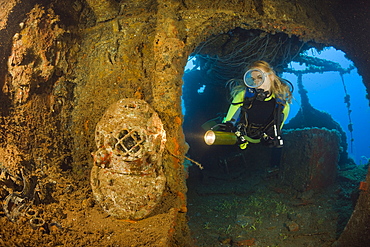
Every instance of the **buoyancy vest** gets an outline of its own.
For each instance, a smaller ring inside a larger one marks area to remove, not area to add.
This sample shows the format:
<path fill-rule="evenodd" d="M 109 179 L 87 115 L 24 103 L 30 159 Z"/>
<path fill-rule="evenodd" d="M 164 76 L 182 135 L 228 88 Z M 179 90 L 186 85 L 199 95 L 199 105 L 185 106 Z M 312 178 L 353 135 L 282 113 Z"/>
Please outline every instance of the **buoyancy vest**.
<path fill-rule="evenodd" d="M 236 95 L 223 122 L 230 122 L 235 126 L 242 124 L 245 128 L 246 138 L 249 142 L 256 143 L 260 142 L 263 135 L 267 135 L 273 137 L 276 135 L 276 131 L 278 131 L 280 136 L 280 131 L 289 113 L 290 107 L 288 103 L 284 102 L 273 94 L 261 101 L 256 99 L 256 90 L 247 87 L 246 90 L 242 91 Z M 278 127 L 274 130 L 274 125 Z"/>

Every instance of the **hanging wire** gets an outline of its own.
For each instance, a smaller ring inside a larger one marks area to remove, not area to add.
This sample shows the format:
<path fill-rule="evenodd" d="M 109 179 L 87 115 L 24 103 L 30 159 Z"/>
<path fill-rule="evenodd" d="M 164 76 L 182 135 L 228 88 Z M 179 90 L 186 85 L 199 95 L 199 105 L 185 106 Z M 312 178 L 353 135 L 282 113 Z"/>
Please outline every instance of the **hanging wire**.
<path fill-rule="evenodd" d="M 250 64 L 254 61 L 259 60 L 263 60 L 282 68 L 286 66 L 291 60 L 294 57 L 301 52 L 305 43 L 297 41 L 298 39 L 289 38 L 288 35 L 282 34 L 271 35 L 260 30 L 247 30 L 237 29 L 230 32 L 212 37 L 198 46 L 192 54 L 197 59 L 202 59 L 206 61 L 207 65 L 203 68 L 208 75 L 213 78 L 211 84 L 220 86 L 224 85 L 229 80 L 233 78 L 240 78 Z"/>
<path fill-rule="evenodd" d="M 345 95 L 344 99 L 344 103 L 346 103 L 348 114 L 349 123 L 348 125 L 348 129 L 350 133 L 351 140 L 351 151 L 353 154 L 353 144 L 354 140 L 353 135 L 353 123 L 351 119 L 351 115 L 352 111 L 350 108 L 351 104 L 350 103 L 350 96 L 347 92 L 346 84 L 345 83 L 344 79 L 343 72 L 341 72 L 339 73 L 341 77 L 342 83 L 344 89 Z"/>

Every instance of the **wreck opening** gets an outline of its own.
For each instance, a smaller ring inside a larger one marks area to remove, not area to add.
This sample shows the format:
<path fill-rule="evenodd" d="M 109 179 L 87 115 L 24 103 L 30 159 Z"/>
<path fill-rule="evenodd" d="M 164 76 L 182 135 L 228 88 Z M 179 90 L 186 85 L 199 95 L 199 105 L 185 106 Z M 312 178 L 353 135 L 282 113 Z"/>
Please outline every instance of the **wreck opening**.
<path fill-rule="evenodd" d="M 310 44 L 302 42 L 295 36 L 290 37 L 286 34 L 282 33 L 269 34 L 261 30 L 254 29 L 248 30 L 240 28 L 236 28 L 226 33 L 214 36 L 202 43 L 194 50 L 193 54 L 196 65 L 191 71 L 187 71 L 184 75 L 183 98 L 186 111 L 183 126 L 187 141 L 191 147 L 189 151 L 190 156 L 204 163 L 208 163 L 208 159 L 202 160 L 203 152 L 211 148 L 203 147 L 203 140 L 198 138 L 203 135 L 205 130 L 200 127 L 206 122 L 218 116 L 221 118 L 220 114 L 227 112 L 229 105 L 229 97 L 226 86 L 227 81 L 234 78 L 239 78 L 243 71 L 251 61 L 260 60 L 266 60 L 272 65 L 277 73 L 281 74 L 284 68 L 301 52 L 310 48 Z M 228 149 L 233 149 L 233 147 L 223 147 L 219 151 L 229 153 Z M 198 148 L 199 144 L 203 148 Z"/>
<path fill-rule="evenodd" d="M 189 155 L 207 166 L 207 164 L 212 162 L 209 157 L 219 160 L 222 155 L 228 155 L 233 151 L 238 153 L 238 148 L 225 146 L 219 147 L 210 147 L 204 146 L 203 135 L 206 129 L 212 127 L 207 125 L 221 121 L 228 109 L 230 102 L 230 95 L 227 86 L 227 82 L 231 79 L 240 78 L 246 68 L 252 61 L 261 60 L 265 60 L 270 63 L 279 76 L 281 75 L 291 62 L 299 59 L 301 53 L 314 46 L 322 49 L 322 45 L 301 41 L 295 36 L 289 36 L 283 33 L 278 33 L 270 34 L 261 30 L 254 29 L 250 30 L 240 28 L 236 28 L 226 33 L 213 36 L 199 45 L 191 55 L 194 65 L 192 69 L 185 72 L 183 79 L 184 83 L 183 90 L 183 99 L 186 112 L 183 126 L 187 142 L 190 146 Z M 210 118 L 214 121 L 204 125 Z M 210 155 L 207 154 L 208 150 L 212 150 Z M 218 157 L 214 157 L 217 152 Z"/>
<path fill-rule="evenodd" d="M 302 205 L 321 204 L 332 209 L 327 211 L 329 238 L 335 239 L 343 230 L 353 209 L 351 194 L 355 192 L 348 184 L 341 183 L 343 191 L 339 194 L 333 194 L 338 185 L 338 168 L 353 167 L 355 162 L 348 157 L 346 132 L 330 115 L 311 106 L 298 69 L 292 69 L 291 62 L 304 64 L 311 69 L 325 69 L 336 64 L 328 61 L 328 66 L 322 64 L 324 60 L 318 59 L 314 61 L 304 53 L 311 49 L 324 50 L 324 45 L 301 41 L 296 37 L 281 33 L 270 34 L 260 30 L 248 30 L 237 28 L 226 33 L 213 36 L 198 46 L 191 55 L 183 77 L 184 132 L 186 141 L 189 145 L 188 156 L 203 164 L 204 170 L 200 171 L 197 167 L 189 167 L 188 187 L 189 213 L 190 219 L 189 224 L 195 238 L 206 246 L 207 234 L 219 234 L 218 240 L 224 243 L 236 242 L 238 237 L 244 239 L 257 228 L 266 229 L 268 224 L 265 220 L 269 217 L 286 226 L 287 233 L 294 230 L 302 220 L 308 220 L 311 213 L 317 214 L 317 219 L 310 220 L 310 227 L 322 228 L 323 224 L 317 224 L 324 215 L 311 208 L 301 208 Z M 300 99 L 298 110 L 290 118 L 284 129 L 286 144 L 283 149 L 270 148 L 259 144 L 250 144 L 246 150 L 241 150 L 237 145 L 209 146 L 204 143 L 203 136 L 206 131 L 223 120 L 230 104 L 227 82 L 231 79 L 240 78 L 243 70 L 254 60 L 264 60 L 269 62 L 280 76 L 284 77 L 289 73 L 297 76 L 293 86 Z M 274 237 L 265 237 L 275 231 L 260 230 L 253 235 L 270 240 Z M 362 179 L 366 173 L 366 169 L 360 168 Z M 341 67 L 335 71 L 345 74 Z M 282 241 L 281 236 L 271 241 Z M 221 222 L 216 217 L 221 217 L 225 220 Z M 346 176 L 340 173 L 341 179 Z M 303 216 L 297 218 L 297 213 Z M 295 199 L 288 199 L 288 195 Z M 280 232 L 280 236 L 287 234 Z M 328 200 L 322 201 L 326 196 Z M 336 200 L 340 197 L 344 200 Z M 324 153 L 319 152 L 324 149 Z"/>

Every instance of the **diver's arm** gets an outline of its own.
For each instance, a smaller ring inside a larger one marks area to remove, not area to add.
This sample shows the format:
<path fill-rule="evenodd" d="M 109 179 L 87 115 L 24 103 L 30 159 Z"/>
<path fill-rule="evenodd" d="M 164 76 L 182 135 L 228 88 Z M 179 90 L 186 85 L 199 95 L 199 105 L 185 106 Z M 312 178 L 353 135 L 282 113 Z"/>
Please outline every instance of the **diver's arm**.
<path fill-rule="evenodd" d="M 229 108 L 228 112 L 226 116 L 223 120 L 223 123 L 230 122 L 232 122 L 235 126 L 235 123 L 239 116 L 240 112 L 240 108 L 243 104 L 244 97 L 245 93 L 245 91 L 243 90 L 236 95 L 233 100 L 232 103 L 241 103 L 239 104 L 231 104 Z"/>
<path fill-rule="evenodd" d="M 280 126 L 280 128 L 281 130 L 289 114 L 290 110 L 290 104 L 288 103 L 287 102 L 284 106 L 284 108 L 282 112 L 284 117 L 283 116 L 283 120 Z"/>

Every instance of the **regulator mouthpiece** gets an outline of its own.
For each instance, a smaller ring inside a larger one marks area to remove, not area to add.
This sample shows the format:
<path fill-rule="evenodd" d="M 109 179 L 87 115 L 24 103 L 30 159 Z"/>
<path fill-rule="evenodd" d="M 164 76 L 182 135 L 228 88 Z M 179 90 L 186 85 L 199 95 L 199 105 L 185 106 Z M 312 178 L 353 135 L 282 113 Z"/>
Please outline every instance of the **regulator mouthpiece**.
<path fill-rule="evenodd" d="M 205 133 L 204 137 L 205 143 L 208 145 L 235 145 L 237 142 L 237 137 L 234 133 L 230 132 L 218 131 L 209 130 Z"/>

